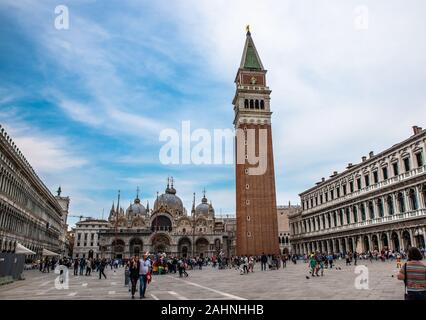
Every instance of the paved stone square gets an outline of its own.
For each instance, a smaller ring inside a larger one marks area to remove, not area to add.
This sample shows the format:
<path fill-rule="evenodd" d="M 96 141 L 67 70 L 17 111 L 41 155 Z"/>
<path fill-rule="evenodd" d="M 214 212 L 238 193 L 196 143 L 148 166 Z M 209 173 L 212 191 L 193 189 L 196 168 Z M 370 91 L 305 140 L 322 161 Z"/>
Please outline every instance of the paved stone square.
<path fill-rule="evenodd" d="M 260 271 L 260 264 L 256 265 L 255 272 L 247 275 L 240 275 L 239 271 L 233 269 L 219 270 L 210 266 L 205 267 L 201 270 L 189 270 L 189 278 L 180 278 L 175 274 L 167 275 L 153 276 L 153 280 L 148 287 L 146 295 L 146 300 L 175 300 L 200 299 L 205 300 L 240 299 L 361 299 L 381 300 L 385 299 L 400 300 L 404 298 L 404 283 L 396 278 L 397 271 L 395 262 L 366 261 L 360 260 L 357 265 L 367 265 L 369 275 L 368 282 L 369 290 L 360 290 L 355 288 L 355 279 L 360 275 L 355 273 L 355 266 L 345 266 L 344 261 L 338 261 L 335 268 L 331 270 L 326 269 L 323 277 L 311 277 L 308 272 L 308 265 L 300 261 L 295 265 L 291 263 L 284 269 L 265 271 Z M 69 283 L 69 290 L 57 290 L 54 285 L 55 279 L 58 275 L 54 273 L 44 274 L 37 270 L 24 271 L 25 280 L 17 281 L 11 284 L 0 286 L 0 299 L 95 299 L 99 300 L 114 299 L 130 299 L 130 294 L 124 284 L 124 268 L 120 268 L 115 271 L 106 269 L 107 279 L 99 280 L 98 273 L 92 273 L 92 276 L 73 276 L 73 270 L 70 270 Z"/>

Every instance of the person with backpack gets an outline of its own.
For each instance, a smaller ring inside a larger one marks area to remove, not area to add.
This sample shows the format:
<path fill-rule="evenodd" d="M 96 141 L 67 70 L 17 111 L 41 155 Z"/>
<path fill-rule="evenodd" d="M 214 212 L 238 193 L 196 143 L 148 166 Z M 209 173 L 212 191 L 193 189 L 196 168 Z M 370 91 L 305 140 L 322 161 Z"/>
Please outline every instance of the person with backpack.
<path fill-rule="evenodd" d="M 418 248 L 414 247 L 410 247 L 408 251 L 408 260 L 400 270 L 398 274 L 397 278 L 404 281 L 406 291 L 405 296 L 405 300 L 426 300 L 426 265 L 422 262 L 423 256 Z"/>
<path fill-rule="evenodd" d="M 266 271 L 266 265 L 268 261 L 268 259 L 266 255 L 264 254 L 266 253 L 262 253 L 261 260 L 261 269 L 262 271 Z"/>

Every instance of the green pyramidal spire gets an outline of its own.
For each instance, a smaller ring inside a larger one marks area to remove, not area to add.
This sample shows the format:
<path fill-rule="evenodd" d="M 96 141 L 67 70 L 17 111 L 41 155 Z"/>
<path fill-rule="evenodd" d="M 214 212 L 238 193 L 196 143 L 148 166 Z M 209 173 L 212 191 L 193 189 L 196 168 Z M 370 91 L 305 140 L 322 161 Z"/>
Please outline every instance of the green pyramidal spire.
<path fill-rule="evenodd" d="M 244 69 L 257 70 L 264 70 L 262 63 L 258 54 L 249 30 L 248 29 L 247 34 L 246 42 L 245 44 L 242 58 L 240 66 L 240 68 Z"/>

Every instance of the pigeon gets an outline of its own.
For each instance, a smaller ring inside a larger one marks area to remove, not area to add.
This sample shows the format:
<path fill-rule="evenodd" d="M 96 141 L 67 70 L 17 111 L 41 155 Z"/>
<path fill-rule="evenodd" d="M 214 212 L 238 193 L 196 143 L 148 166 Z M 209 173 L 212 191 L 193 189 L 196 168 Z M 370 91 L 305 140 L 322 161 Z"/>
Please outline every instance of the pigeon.
<path fill-rule="evenodd" d="M 306 279 L 310 279 L 310 277 L 306 276 Z"/>
<path fill-rule="evenodd" d="M 390 276 L 393 277 L 394 277 L 394 275 Z"/>

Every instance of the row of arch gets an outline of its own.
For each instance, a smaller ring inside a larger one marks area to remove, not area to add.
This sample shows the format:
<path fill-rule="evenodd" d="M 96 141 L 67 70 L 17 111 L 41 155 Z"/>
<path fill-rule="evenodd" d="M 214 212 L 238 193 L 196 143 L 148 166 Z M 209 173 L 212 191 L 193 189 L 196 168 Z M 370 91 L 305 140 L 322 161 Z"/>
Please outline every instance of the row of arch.
<path fill-rule="evenodd" d="M 400 213 L 404 213 L 408 211 L 414 211 L 425 207 L 424 204 L 426 201 L 426 186 L 423 185 L 420 189 L 421 196 L 423 199 L 423 205 L 421 202 L 418 195 L 417 188 L 411 188 L 406 191 L 401 191 L 395 194 L 389 194 L 379 198 L 365 202 L 362 202 L 345 208 L 308 218 L 298 222 L 291 224 L 291 229 L 294 235 L 312 232 L 355 223 L 370 220 Z"/>
<path fill-rule="evenodd" d="M 405 229 L 403 230 L 397 230 L 353 236 L 349 236 L 322 240 L 310 241 L 298 243 L 293 243 L 292 248 L 298 254 L 304 254 L 317 251 L 327 253 L 340 253 L 355 252 L 362 253 L 375 250 L 380 251 L 384 249 L 398 251 L 404 250 L 405 252 L 410 246 L 425 247 L 425 231 L 417 232 L 421 229 Z"/>
<path fill-rule="evenodd" d="M 245 99 L 244 102 L 244 108 L 247 109 L 259 109 L 263 110 L 265 109 L 265 105 L 264 100 L 254 99 Z"/>
<path fill-rule="evenodd" d="M 206 238 L 200 237 L 194 241 L 194 249 L 192 246 L 192 241 L 187 237 L 180 238 L 177 243 L 177 252 L 172 252 L 172 245 L 171 240 L 166 234 L 158 233 L 153 236 L 151 240 L 151 245 L 144 244 L 143 240 L 139 238 L 133 238 L 128 241 L 128 250 L 125 241 L 121 239 L 113 240 L 110 246 L 106 246 L 100 249 L 106 251 L 110 251 L 115 256 L 119 256 L 123 257 L 123 255 L 128 254 L 131 256 L 136 255 L 141 255 L 146 249 L 154 251 L 151 253 L 160 253 L 177 254 L 180 256 L 185 257 L 192 253 L 192 249 L 196 255 L 207 256 L 211 252 L 219 252 L 222 248 L 222 244 L 220 239 L 215 239 L 213 244 L 210 244 Z"/>

